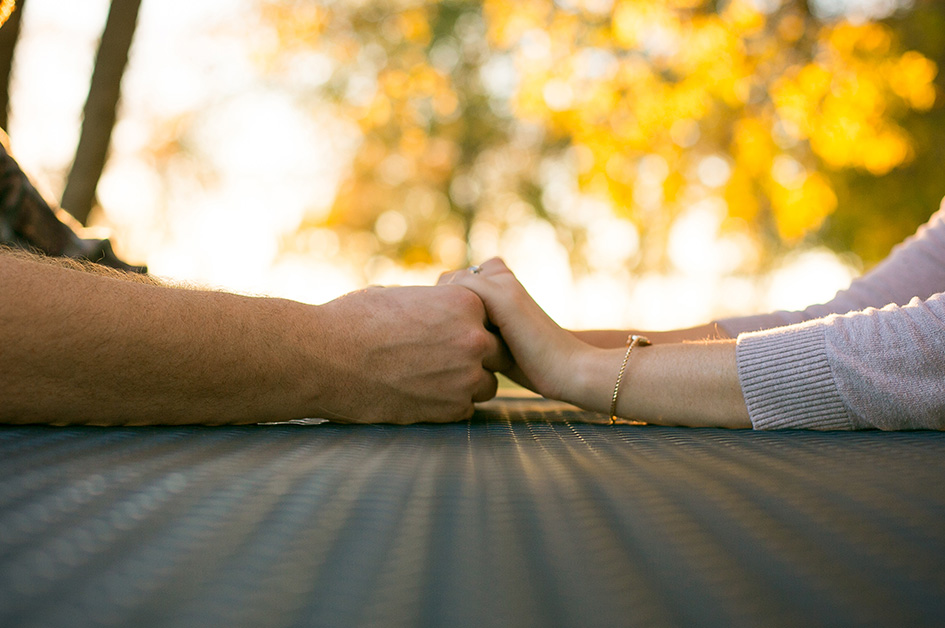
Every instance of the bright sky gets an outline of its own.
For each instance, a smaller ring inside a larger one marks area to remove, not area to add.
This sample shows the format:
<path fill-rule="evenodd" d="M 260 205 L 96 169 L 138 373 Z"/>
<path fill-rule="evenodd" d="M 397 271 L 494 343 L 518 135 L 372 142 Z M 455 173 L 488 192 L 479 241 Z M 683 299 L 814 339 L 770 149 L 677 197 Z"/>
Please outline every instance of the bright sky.
<path fill-rule="evenodd" d="M 359 140 L 357 132 L 338 122 L 327 107 L 308 104 L 306 111 L 264 77 L 249 57 L 251 31 L 243 21 L 250 0 L 144 0 L 129 68 L 123 86 L 123 106 L 113 140 L 112 155 L 98 193 L 106 212 L 98 221 L 113 231 L 118 250 L 131 261 L 147 263 L 155 274 L 246 292 L 273 294 L 318 304 L 361 286 L 360 269 L 352 269 L 325 234 L 327 255 L 286 257 L 278 254 L 278 240 L 293 234 L 307 207 L 330 207 L 336 187 Z M 824 250 L 800 251 L 769 277 L 750 279 L 729 276 L 729 262 L 740 244 L 719 236 L 721 209 L 709 202 L 693 207 L 673 229 L 670 252 L 675 269 L 671 275 L 632 276 L 618 262 L 632 257 L 641 237 L 633 228 L 575 197 L 573 211 L 585 212 L 604 253 L 590 276 L 574 278 L 568 264 L 568 254 L 547 224 L 537 220 L 507 233 L 491 235 L 532 294 L 561 324 L 579 327 L 628 326 L 663 328 L 701 323 L 715 316 L 823 301 L 850 281 L 852 268 Z M 28 0 L 15 68 L 9 133 L 17 159 L 58 199 L 76 144 L 97 41 L 107 13 L 108 0 Z M 197 141 L 163 178 L 154 171 L 145 150 L 176 116 L 196 115 Z M 379 283 L 430 283 L 441 269 L 409 270 L 390 265 L 370 279 Z M 211 162 L 219 176 L 208 181 L 199 164 Z M 712 164 L 706 163 L 706 176 L 713 176 Z"/>

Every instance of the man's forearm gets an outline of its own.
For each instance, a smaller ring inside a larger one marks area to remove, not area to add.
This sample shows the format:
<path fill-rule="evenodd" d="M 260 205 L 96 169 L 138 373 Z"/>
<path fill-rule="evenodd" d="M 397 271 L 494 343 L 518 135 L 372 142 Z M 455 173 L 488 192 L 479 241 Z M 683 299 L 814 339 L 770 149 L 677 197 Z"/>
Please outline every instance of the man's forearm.
<path fill-rule="evenodd" d="M 222 292 L 181 289 L 135 281 L 133 276 L 92 274 L 0 249 L 0 422 L 131 424 L 180 423 L 251 423 L 315 416 L 353 422 L 389 422 L 454 421 L 471 417 L 474 402 L 492 398 L 497 385 L 493 372 L 507 369 L 511 362 L 504 347 L 487 328 L 483 305 L 476 295 L 460 286 L 372 288 L 351 293 L 319 307 L 282 299 L 246 297 Z"/>
<path fill-rule="evenodd" d="M 7 422 L 44 422 L 116 424 L 151 423 L 234 423 L 284 419 L 301 416 L 315 403 L 316 387 L 303 391 L 301 381 L 318 382 L 318 373 L 312 371 L 319 362 L 309 338 L 316 329 L 315 308 L 285 300 L 252 298 L 225 293 L 177 289 L 121 280 L 31 261 L 20 256 L 0 254 L 0 420 Z"/>

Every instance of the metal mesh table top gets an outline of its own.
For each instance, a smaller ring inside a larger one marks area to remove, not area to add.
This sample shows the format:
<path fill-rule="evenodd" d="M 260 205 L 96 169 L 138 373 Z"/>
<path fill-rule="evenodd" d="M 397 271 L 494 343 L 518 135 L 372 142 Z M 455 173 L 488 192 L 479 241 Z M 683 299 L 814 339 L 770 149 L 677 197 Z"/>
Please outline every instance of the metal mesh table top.
<path fill-rule="evenodd" d="M 91 428 L 0 427 L 0 626 L 657 626 L 936 625 L 945 620 L 945 433 L 760 433 L 748 431 L 595 425 L 576 410 L 532 400 L 506 400 L 490 404 L 471 421 L 452 425 Z"/>

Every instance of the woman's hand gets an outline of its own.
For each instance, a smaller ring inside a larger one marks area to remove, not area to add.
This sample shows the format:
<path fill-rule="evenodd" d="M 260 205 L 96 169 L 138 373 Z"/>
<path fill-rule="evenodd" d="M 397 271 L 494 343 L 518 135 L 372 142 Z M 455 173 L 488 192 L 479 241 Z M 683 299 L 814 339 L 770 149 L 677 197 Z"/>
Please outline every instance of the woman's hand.
<path fill-rule="evenodd" d="M 603 348 L 592 346 L 560 327 L 535 303 L 502 260 L 495 258 L 471 269 L 444 274 L 439 282 L 461 285 L 476 293 L 483 302 L 490 322 L 497 327 L 517 364 L 506 375 L 548 398 L 566 401 L 591 411 L 609 412 L 617 375 L 626 354 L 626 347 Z M 751 427 L 737 375 L 734 340 L 701 340 L 697 341 L 660 344 L 635 352 L 626 369 L 616 409 L 617 416 L 666 425 Z"/>
<path fill-rule="evenodd" d="M 497 327 L 501 336 L 511 351 L 517 367 L 506 373 L 510 378 L 544 396 L 552 399 L 569 400 L 569 391 L 575 380 L 575 365 L 595 349 L 559 326 L 541 309 L 501 259 L 494 257 L 480 266 L 444 274 L 438 282 L 461 285 L 476 293 L 484 303 L 489 320 Z"/>

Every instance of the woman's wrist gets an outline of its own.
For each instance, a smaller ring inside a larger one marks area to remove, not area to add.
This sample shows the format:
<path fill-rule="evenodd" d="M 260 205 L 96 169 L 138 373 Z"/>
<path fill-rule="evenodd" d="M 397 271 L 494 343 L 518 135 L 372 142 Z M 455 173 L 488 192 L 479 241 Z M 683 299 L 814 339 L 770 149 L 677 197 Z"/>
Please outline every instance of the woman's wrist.
<path fill-rule="evenodd" d="M 738 381 L 734 361 L 734 341 L 717 341 L 705 343 L 683 343 L 634 348 L 628 360 L 617 396 L 616 415 L 621 418 L 668 425 L 751 427 Z M 560 399 L 589 410 L 605 414 L 609 412 L 618 375 L 626 353 L 626 347 L 611 350 L 589 347 L 575 356 L 570 384 L 564 391 Z"/>
<path fill-rule="evenodd" d="M 575 357 L 569 386 L 560 400 L 573 404 L 592 411 L 604 413 L 608 412 L 612 398 L 614 386 L 624 357 L 626 352 L 625 348 L 613 349 L 604 349 L 588 346 Z"/>

